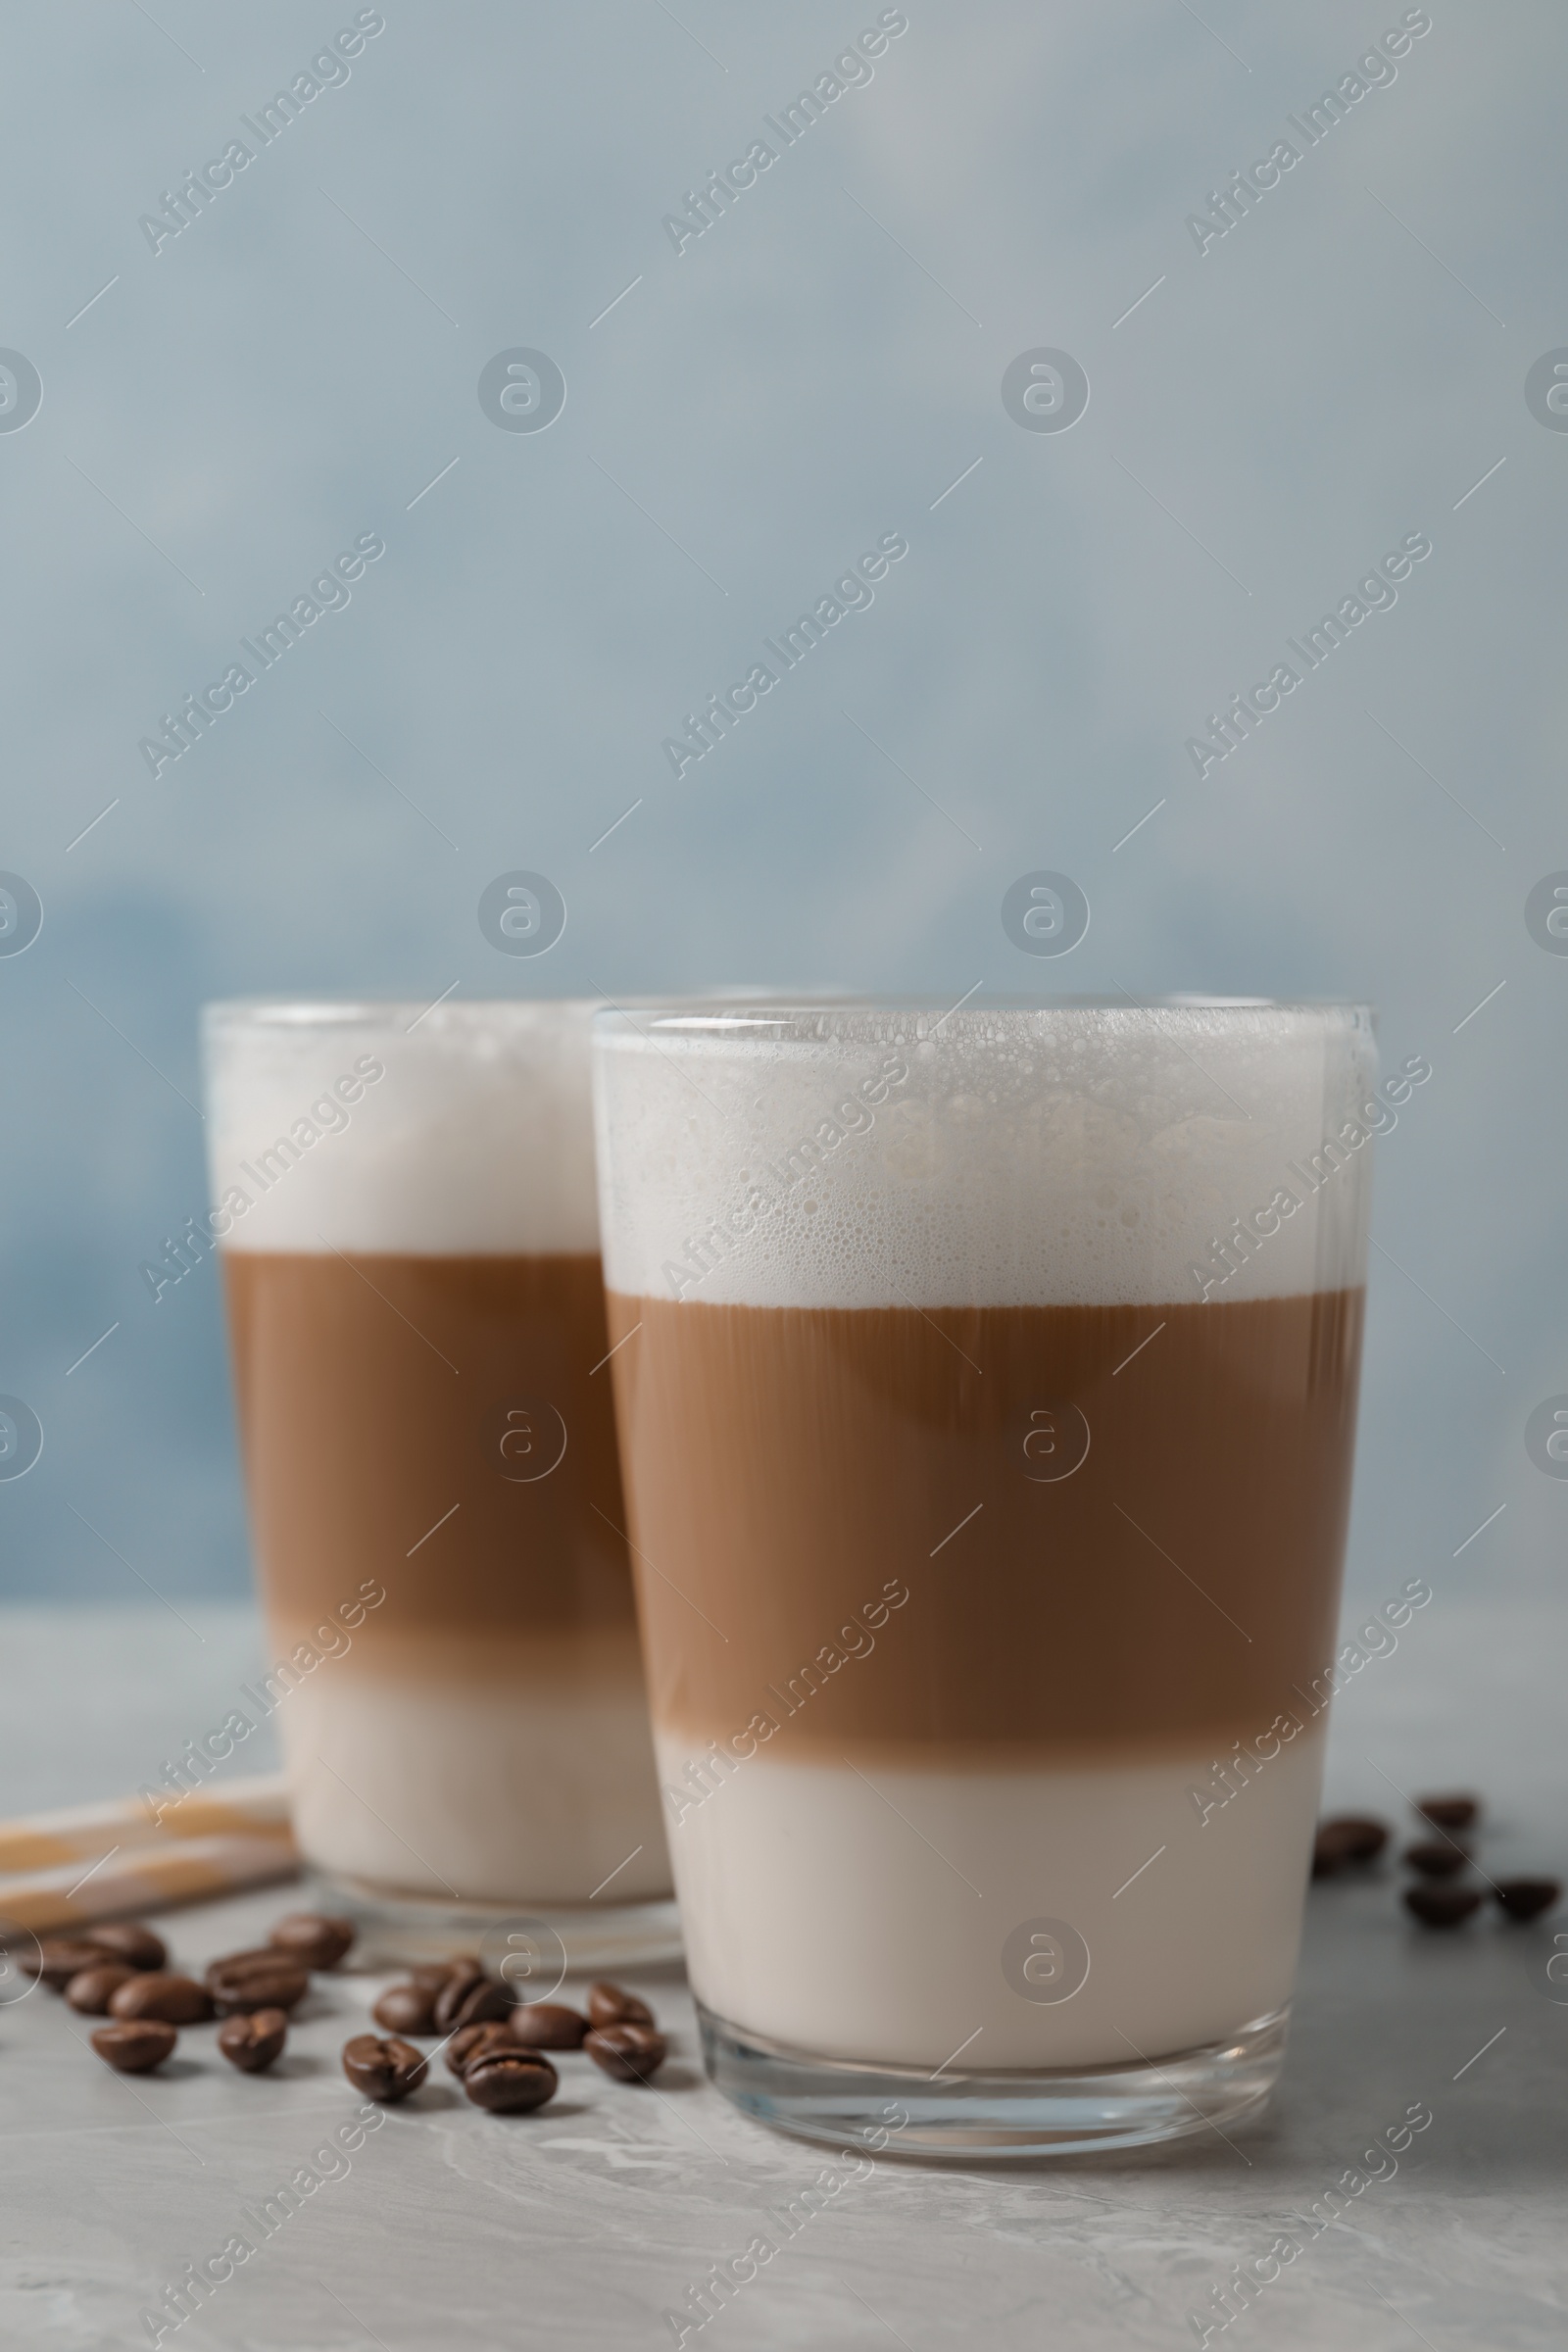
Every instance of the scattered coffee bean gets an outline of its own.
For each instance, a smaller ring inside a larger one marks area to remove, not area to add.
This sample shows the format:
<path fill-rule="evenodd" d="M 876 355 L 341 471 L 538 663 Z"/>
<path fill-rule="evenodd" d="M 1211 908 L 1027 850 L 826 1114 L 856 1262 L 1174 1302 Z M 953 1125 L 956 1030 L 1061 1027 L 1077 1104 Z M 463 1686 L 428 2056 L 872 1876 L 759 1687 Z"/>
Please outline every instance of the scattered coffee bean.
<path fill-rule="evenodd" d="M 291 1961 L 286 1953 L 271 1946 L 227 1955 L 211 1963 L 204 1980 L 220 2014 L 226 2016 L 270 2007 L 291 2010 L 309 1989 L 309 1978 L 304 1968 Z"/>
<path fill-rule="evenodd" d="M 371 2015 L 375 2022 L 394 2034 L 427 2034 L 433 2031 L 433 2011 L 437 1987 L 422 1985 L 412 1980 L 391 1984 L 372 2005 Z"/>
<path fill-rule="evenodd" d="M 1467 1866 L 1470 1857 L 1464 1846 L 1450 1839 L 1442 1838 L 1416 1842 L 1405 1849 L 1403 1859 L 1407 1865 L 1427 1879 L 1442 1879 L 1451 1877 Z"/>
<path fill-rule="evenodd" d="M 144 1971 L 162 1971 L 167 1967 L 168 1951 L 163 1939 L 140 1922 L 122 1922 L 96 1927 L 91 1931 L 90 1941 L 112 1959 L 133 1969 Z"/>
<path fill-rule="evenodd" d="M 1312 1874 L 1315 1879 L 1335 1875 L 1347 1866 L 1369 1863 L 1382 1851 L 1389 1835 L 1387 1827 L 1375 1818 L 1347 1815 L 1328 1818 L 1319 1825 L 1314 1840 Z"/>
<path fill-rule="evenodd" d="M 1494 1897 L 1507 1917 L 1518 1924 L 1529 1922 L 1551 1908 L 1559 1898 L 1562 1888 L 1557 1881 L 1547 1878 L 1521 1877 L 1499 1883 L 1493 1887 Z"/>
<path fill-rule="evenodd" d="M 73 1978 L 83 1970 L 101 1962 L 107 1956 L 101 1947 L 85 1939 L 66 1938 L 43 1938 L 35 1954 L 30 1950 L 18 1956 L 23 1970 L 55 1990 L 63 1992 Z"/>
<path fill-rule="evenodd" d="M 1427 1927 L 1437 1929 L 1455 1928 L 1471 1917 L 1481 1904 L 1482 1896 L 1477 1889 L 1445 1883 L 1426 1882 L 1404 1888 L 1403 1899 L 1408 1909 Z"/>
<path fill-rule="evenodd" d="M 269 1973 L 258 1971 L 232 1979 L 220 1978 L 211 1988 L 218 2015 L 225 2017 L 268 2009 L 292 2010 L 309 1990 L 309 1977 L 303 1969 L 290 1967 L 285 1964 Z"/>
<path fill-rule="evenodd" d="M 104 2016 L 109 2014 L 111 1997 L 121 1984 L 141 1973 L 121 1963 L 105 1960 L 97 1964 L 86 1967 L 71 1979 L 65 1988 L 65 1998 L 73 2008 L 83 2014 Z"/>
<path fill-rule="evenodd" d="M 556 2003 L 523 2004 L 514 2009 L 509 2020 L 511 2035 L 516 2044 L 537 2049 L 572 2050 L 580 2048 L 589 2030 L 589 2020 L 567 2005 Z"/>
<path fill-rule="evenodd" d="M 244 2014 L 230 2015 L 220 2027 L 216 2037 L 219 2049 L 229 2062 L 242 2072 L 255 2073 L 269 2069 L 284 2049 L 288 2021 L 286 2013 L 280 2008 L 263 2008 Z"/>
<path fill-rule="evenodd" d="M 651 2026 L 655 2023 L 653 2012 L 639 1997 L 609 1982 L 602 1981 L 591 1984 L 588 1997 L 588 2017 L 592 2028 L 599 2029 L 619 2024 Z"/>
<path fill-rule="evenodd" d="M 513 2044 L 479 2050 L 466 2066 L 462 2078 L 466 2096 L 477 2105 L 493 2113 L 526 2113 L 543 2106 L 556 2094 L 559 2079 L 555 2068 L 540 2050 L 522 2048 Z"/>
<path fill-rule="evenodd" d="M 128 1977 L 110 1997 L 109 2014 L 119 2020 L 146 2019 L 176 2026 L 204 2022 L 214 2015 L 214 1999 L 206 1987 L 185 1975 L 161 1972 L 138 1972 Z"/>
<path fill-rule="evenodd" d="M 250 1947 L 219 1956 L 209 1963 L 204 1973 L 205 1981 L 211 1988 L 218 1981 L 236 1981 L 248 1975 L 274 1973 L 279 1967 L 297 1967 L 275 1948 L 270 1946 Z"/>
<path fill-rule="evenodd" d="M 455 2012 L 476 1987 L 482 1988 L 488 1979 L 482 1964 L 475 1958 L 465 1958 L 449 1965 L 440 1981 L 432 1989 L 432 2017 L 435 2030 L 445 2033 L 451 2031 L 461 2024 L 487 2021 L 460 2018 Z M 447 2010 L 443 2016 L 443 2002 Z"/>
<path fill-rule="evenodd" d="M 309 1970 L 327 1971 L 337 1966 L 355 1941 L 356 1928 L 350 1919 L 306 1913 L 293 1913 L 280 1920 L 270 1932 L 270 1943 L 284 1952 L 292 1962 Z"/>
<path fill-rule="evenodd" d="M 667 2038 L 651 2026 L 635 2022 L 612 2023 L 589 2033 L 583 2046 L 598 2066 L 614 2080 L 647 2083 L 666 2057 Z"/>
<path fill-rule="evenodd" d="M 1423 1797 L 1416 1801 L 1415 1810 L 1435 1826 L 1447 1830 L 1466 1829 L 1477 1821 L 1481 1809 L 1479 1799 L 1468 1792 Z"/>
<path fill-rule="evenodd" d="M 90 2039 L 95 2052 L 119 2073 L 143 2073 L 159 2065 L 171 2055 L 176 2044 L 177 2036 L 172 2025 L 147 2017 L 109 2025 L 93 2031 Z"/>
<path fill-rule="evenodd" d="M 454 1972 L 436 1994 L 432 2016 L 436 2030 L 444 2034 L 459 2027 L 508 2017 L 515 2002 L 511 1989 L 476 1966 L 471 1971 L 465 1968 Z"/>
<path fill-rule="evenodd" d="M 419 2087 L 427 2073 L 427 2059 L 409 2042 L 395 2035 L 383 2039 L 369 2034 L 354 2036 L 342 2048 L 343 2072 L 355 2087 L 376 2102 L 397 2103 Z"/>
<path fill-rule="evenodd" d="M 449 2071 L 461 2079 L 468 2066 L 487 2050 L 513 2051 L 516 2048 L 505 2021 L 489 2021 L 464 2026 L 452 2035 L 446 2046 L 446 2061 Z"/>

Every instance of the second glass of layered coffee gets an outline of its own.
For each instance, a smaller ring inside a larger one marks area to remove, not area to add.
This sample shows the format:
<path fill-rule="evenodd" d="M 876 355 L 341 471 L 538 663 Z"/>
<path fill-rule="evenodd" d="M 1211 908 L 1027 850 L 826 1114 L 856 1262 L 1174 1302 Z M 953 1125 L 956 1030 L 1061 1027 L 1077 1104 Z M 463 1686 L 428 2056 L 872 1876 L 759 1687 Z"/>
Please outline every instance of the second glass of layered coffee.
<path fill-rule="evenodd" d="M 1349 1493 L 1372 1135 L 1390 1116 L 1374 1098 L 1371 1016 L 1353 1005 L 973 1002 L 962 1006 L 707 1004 L 600 1016 L 595 1052 L 610 1331 L 658 1751 L 690 1969 L 713 2079 L 746 2110 L 810 2138 L 880 2132 L 906 2152 L 986 2158 L 1158 2140 L 1247 2114 L 1280 2068 L 1315 1814 Z"/>
<path fill-rule="evenodd" d="M 275 1663 L 252 1692 L 277 1719 L 301 1850 L 388 1954 L 448 1948 L 523 1915 L 562 1938 L 574 1966 L 669 1955 L 679 1944 L 650 1742 L 617 1467 L 595 1199 L 587 1052 L 591 1005 L 569 1003 L 317 1004 L 262 1002 L 209 1006 L 204 1029 L 212 1184 L 253 1533 Z"/>

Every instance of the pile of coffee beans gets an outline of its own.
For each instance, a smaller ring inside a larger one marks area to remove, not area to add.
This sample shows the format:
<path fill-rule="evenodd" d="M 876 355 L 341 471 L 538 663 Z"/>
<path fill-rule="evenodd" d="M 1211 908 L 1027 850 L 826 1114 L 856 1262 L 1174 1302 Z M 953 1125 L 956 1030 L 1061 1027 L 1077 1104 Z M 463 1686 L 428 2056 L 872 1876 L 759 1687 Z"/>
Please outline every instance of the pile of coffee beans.
<path fill-rule="evenodd" d="M 552 2055 L 582 2050 L 613 2081 L 647 2084 L 664 2060 L 668 2044 L 642 1999 L 606 1981 L 590 1986 L 586 2015 L 560 2002 L 517 2003 L 510 1987 L 488 1974 L 475 1956 L 416 1969 L 381 1994 L 371 2013 L 383 2035 L 357 2035 L 345 2046 L 342 2063 L 350 2081 L 369 2098 L 391 2102 L 409 2096 L 425 2080 L 429 2062 L 407 2036 L 446 2036 L 446 2065 L 474 2104 L 494 2113 L 525 2113 L 549 2103 L 560 2084 Z"/>
<path fill-rule="evenodd" d="M 490 1975 L 476 1955 L 464 1956 L 416 1969 L 381 1993 L 370 2013 L 379 2032 L 354 2034 L 341 2052 L 344 2074 L 362 2094 L 385 2104 L 403 2100 L 426 2082 L 430 2061 L 410 2036 L 444 2040 L 447 2066 L 476 2107 L 498 2114 L 523 2114 L 546 2105 L 560 2087 L 555 2055 L 582 2050 L 614 2082 L 647 2084 L 664 2060 L 668 2046 L 646 2003 L 608 1981 L 590 1986 L 586 2015 L 558 2001 L 519 2004 L 512 1987 Z M 111 2068 L 125 2074 L 148 2073 L 172 2056 L 182 2028 L 220 2020 L 216 2038 L 221 2057 L 243 2074 L 265 2073 L 285 2048 L 290 2013 L 308 1991 L 312 1974 L 337 1969 L 355 1941 L 350 1920 L 295 1912 L 275 1923 L 265 1945 L 220 1956 L 198 1978 L 171 1969 L 165 1942 L 142 1923 L 114 1924 L 43 1941 L 20 1964 L 80 2014 L 108 2020 L 90 2034 L 92 2048 Z"/>
<path fill-rule="evenodd" d="M 144 2073 L 166 2062 L 177 2045 L 178 2028 L 223 2019 L 216 2040 L 222 2056 L 243 2073 L 263 2072 L 279 2057 L 286 2039 L 288 2013 L 307 1992 L 310 1971 L 334 1968 L 350 1950 L 356 1933 L 350 1921 L 298 1912 L 276 1923 L 266 1946 L 225 1956 L 211 1963 L 201 1981 L 169 1969 L 166 1943 L 143 1923 L 119 1923 L 92 1928 L 75 1936 L 44 1939 L 18 1963 L 81 2014 L 110 2019 L 89 2035 L 94 2051 L 119 2073 Z"/>
<path fill-rule="evenodd" d="M 1416 1879 L 1401 1893 L 1405 1907 L 1425 1928 L 1455 1929 L 1476 1914 L 1489 1891 L 1505 1919 L 1519 1925 L 1534 1921 L 1556 1905 L 1562 1890 L 1559 1882 L 1548 1877 L 1518 1877 L 1478 1886 L 1463 1875 L 1471 1870 L 1483 1808 L 1480 1798 L 1466 1791 L 1424 1796 L 1414 1801 L 1422 1833 L 1403 1850 L 1402 1861 Z M 1321 1822 L 1314 1842 L 1312 1877 L 1338 1876 L 1375 1861 L 1389 1841 L 1388 1825 L 1372 1817 L 1345 1815 Z"/>

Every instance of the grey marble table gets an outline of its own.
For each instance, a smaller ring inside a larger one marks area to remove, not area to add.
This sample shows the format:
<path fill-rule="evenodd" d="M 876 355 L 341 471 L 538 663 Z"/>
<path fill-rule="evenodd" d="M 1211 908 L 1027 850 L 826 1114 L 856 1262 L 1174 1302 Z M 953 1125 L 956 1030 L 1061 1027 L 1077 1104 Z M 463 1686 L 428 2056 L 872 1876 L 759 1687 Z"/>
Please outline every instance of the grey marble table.
<path fill-rule="evenodd" d="M 1568 2344 L 1564 2206 L 1568 2009 L 1546 1993 L 1550 1929 L 1508 1930 L 1488 1917 L 1452 1936 L 1421 1936 L 1402 1920 L 1388 1877 L 1314 1889 L 1287 2075 L 1267 2117 L 1226 2140 L 1211 2134 L 1160 2151 L 1012 2169 L 940 2170 L 881 2160 L 845 2183 L 688 2343 L 752 2347 L 1174 2347 L 1198 2342 L 1197 2311 L 1219 2346 L 1504 2351 Z M 468 2107 L 443 2073 L 356 2148 L 317 2158 L 360 2105 L 337 2069 L 342 2038 L 361 2027 L 379 1979 L 318 1980 L 275 2078 L 239 2079 L 215 2056 L 209 2029 L 186 2032 L 177 2064 L 135 2083 L 110 2075 L 79 2043 L 86 2025 L 43 1991 L 0 2010 L 0 2345 L 106 2352 L 154 2340 L 142 2315 L 238 2232 L 257 2248 L 163 2344 L 318 2352 L 671 2345 L 692 2289 L 815 2180 L 822 2157 L 740 2120 L 704 2083 L 679 1971 L 634 1977 L 675 2035 L 658 2094 L 607 2082 L 583 2060 L 566 2060 L 558 2101 L 533 2119 L 491 2119 Z M 1403 1822 L 1398 1792 L 1441 1782 L 1484 1788 L 1495 1821 L 1488 1867 L 1562 1869 L 1568 1858 L 1568 1780 L 1560 1729 L 1568 1610 L 1510 1604 L 1504 1636 L 1491 1613 L 1472 1601 L 1440 1604 L 1346 1693 L 1335 1724 L 1330 1795 Z M 135 1786 L 252 1664 L 254 1634 L 238 1612 L 194 1611 L 188 1655 L 155 1620 L 30 1611 L 0 1616 L 0 1759 L 10 1809 Z M 187 1963 L 253 1940 L 288 1899 L 276 1891 L 170 1915 L 165 1932 Z M 1300 2250 L 1222 2332 L 1211 2291 L 1285 2236 Z M 321 2178 L 264 2238 L 253 2217 L 304 2166 Z M 1433 2119 L 1396 2161 L 1362 2154 L 1413 2106 Z M 1344 2210 L 1324 2227 L 1311 2213 L 1338 2186 Z"/>

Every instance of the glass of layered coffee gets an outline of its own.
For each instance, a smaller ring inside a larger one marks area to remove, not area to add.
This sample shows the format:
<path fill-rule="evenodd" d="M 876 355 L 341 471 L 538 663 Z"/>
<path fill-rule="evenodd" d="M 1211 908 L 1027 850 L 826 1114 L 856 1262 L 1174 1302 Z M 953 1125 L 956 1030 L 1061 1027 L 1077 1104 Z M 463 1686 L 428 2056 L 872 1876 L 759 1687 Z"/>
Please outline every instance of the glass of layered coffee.
<path fill-rule="evenodd" d="M 214 1232 L 220 1243 L 253 1535 L 274 1663 L 252 1693 L 277 1722 L 302 1854 L 367 1921 L 368 1945 L 409 1956 L 476 1939 L 519 1914 L 545 1923 L 582 1966 L 679 1949 L 634 1617 L 616 1455 L 594 1185 L 587 1044 L 592 1006 L 578 1003 L 306 1004 L 257 1002 L 210 1005 L 203 1019 Z"/>
<path fill-rule="evenodd" d="M 1004 1004 L 699 1006 L 598 1017 L 595 1069 L 610 1336 L 658 1758 L 687 1951 L 712 2078 L 739 2106 L 801 2135 L 838 2141 L 901 2114 L 900 2150 L 978 2158 L 1133 2144 L 1225 2124 L 1262 2101 L 1281 2065 L 1315 1815 L 1349 1492 L 1364 1282 L 1370 1134 L 1391 1116 L 1373 1097 L 1372 1019 L 1361 1007 L 1214 1002 Z"/>

